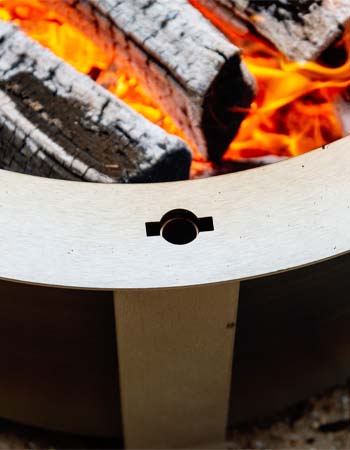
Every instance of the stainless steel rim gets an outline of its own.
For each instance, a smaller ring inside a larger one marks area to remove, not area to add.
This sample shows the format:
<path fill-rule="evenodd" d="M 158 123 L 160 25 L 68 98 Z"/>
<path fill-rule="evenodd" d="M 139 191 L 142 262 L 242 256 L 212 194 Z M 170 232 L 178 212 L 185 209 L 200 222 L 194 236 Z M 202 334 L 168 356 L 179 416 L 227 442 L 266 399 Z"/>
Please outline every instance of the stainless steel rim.
<path fill-rule="evenodd" d="M 158 184 L 108 185 L 57 181 L 0 171 L 0 226 L 2 233 L 0 244 L 0 278 L 38 284 L 89 289 L 133 289 L 179 287 L 241 280 L 284 271 L 318 262 L 350 251 L 350 141 L 348 136 L 321 149 L 281 163 L 244 172 L 201 180 Z M 187 245 L 172 245 L 160 236 L 147 237 L 145 223 L 158 221 L 169 211 L 178 208 L 189 210 L 198 217 L 213 217 L 215 231 L 199 233 L 198 238 Z"/>

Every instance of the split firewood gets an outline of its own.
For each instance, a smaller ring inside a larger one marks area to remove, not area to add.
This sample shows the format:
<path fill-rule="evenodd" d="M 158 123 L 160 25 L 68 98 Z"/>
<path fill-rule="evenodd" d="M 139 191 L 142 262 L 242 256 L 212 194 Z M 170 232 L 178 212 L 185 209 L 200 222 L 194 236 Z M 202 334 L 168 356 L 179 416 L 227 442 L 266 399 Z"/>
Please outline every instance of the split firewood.
<path fill-rule="evenodd" d="M 285 55 L 292 60 L 308 61 L 314 60 L 339 37 L 350 19 L 350 0 L 344 0 L 190 0 L 195 4 L 223 18 L 222 25 L 226 27 L 225 34 L 229 29 L 227 25 L 230 15 L 234 26 L 237 16 L 249 22 L 254 28 L 271 42 Z"/>
<path fill-rule="evenodd" d="M 79 73 L 18 30 L 14 25 L 0 21 L 0 167 L 24 173 L 57 178 L 98 182 L 151 182 L 188 179 L 191 160 L 191 152 L 182 141 L 149 122 L 88 77 Z"/>
<path fill-rule="evenodd" d="M 185 0 L 44 0 L 46 4 L 86 34 L 108 53 L 113 52 L 117 57 L 117 61 L 138 78 L 152 96 L 186 134 L 204 156 L 214 160 L 219 160 L 238 130 L 254 96 L 255 82 L 240 59 L 240 51 L 198 11 Z"/>
<path fill-rule="evenodd" d="M 229 8 L 220 2 L 220 0 L 189 0 L 190 3 L 196 8 L 230 39 L 234 42 L 237 36 L 244 36 L 248 34 L 250 26 L 247 22 L 238 15 L 233 12 L 232 7 Z"/>

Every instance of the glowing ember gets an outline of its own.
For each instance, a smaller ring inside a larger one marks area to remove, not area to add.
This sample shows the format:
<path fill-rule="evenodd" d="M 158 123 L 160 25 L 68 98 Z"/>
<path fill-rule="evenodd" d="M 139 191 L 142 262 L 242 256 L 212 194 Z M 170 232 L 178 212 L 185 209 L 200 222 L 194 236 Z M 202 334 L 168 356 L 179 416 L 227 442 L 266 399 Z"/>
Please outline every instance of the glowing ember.
<path fill-rule="evenodd" d="M 330 68 L 314 62 L 300 63 L 293 63 L 288 61 L 274 49 L 270 49 L 267 44 L 250 39 L 244 47 L 240 42 L 236 43 L 244 48 L 244 60 L 250 70 L 258 80 L 259 90 L 258 96 L 252 106 L 252 111 L 243 123 L 239 134 L 231 145 L 226 155 L 227 158 L 247 157 L 270 154 L 293 156 L 306 152 L 331 142 L 343 136 L 343 132 L 335 108 L 336 99 L 350 86 L 349 29 L 346 37 L 340 45 L 347 45 L 347 57 L 340 67 Z"/>
<path fill-rule="evenodd" d="M 264 40 L 251 33 L 244 27 L 233 28 L 232 25 L 220 19 L 210 11 L 204 9 L 197 0 L 190 0 L 192 4 L 202 10 L 203 14 L 228 36 L 234 44 L 243 49 L 243 60 L 258 81 L 258 95 L 252 105 L 250 113 L 242 124 L 240 131 L 228 149 L 224 159 L 250 158 L 272 154 L 282 156 L 295 156 L 322 146 L 340 138 L 344 135 L 335 107 L 336 99 L 345 94 L 350 85 L 350 24 L 338 46 L 337 53 L 344 55 L 336 68 L 314 62 L 298 63 L 288 61 L 281 53 Z M 339 52 L 340 47 L 344 52 Z"/>
<path fill-rule="evenodd" d="M 184 134 L 178 129 L 169 116 L 162 112 L 142 88 L 136 80 L 116 67 L 111 56 L 106 54 L 80 31 L 68 24 L 56 13 L 47 8 L 44 1 L 34 0 L 0 0 L 0 20 L 11 21 L 15 23 L 32 38 L 51 50 L 58 56 L 83 73 L 91 75 L 99 83 L 112 92 L 130 106 L 151 121 L 160 126 L 170 133 L 175 134 L 186 140 Z"/>
<path fill-rule="evenodd" d="M 350 85 L 350 33 L 348 29 L 339 44 L 344 50 L 340 67 L 328 67 L 317 62 L 292 63 L 263 40 L 244 29 L 227 29 L 227 24 L 221 23 L 207 11 L 203 11 L 219 28 L 224 29 L 236 45 L 243 49 L 243 58 L 249 69 L 257 79 L 259 90 L 256 98 L 247 117 L 242 124 L 238 135 L 231 144 L 224 159 L 238 159 L 269 155 L 294 156 L 324 145 L 342 137 L 343 133 L 335 108 L 336 99 L 345 94 Z M 37 0 L 0 0 L 0 19 L 13 21 L 31 36 L 80 71 L 89 75 L 151 121 L 162 127 L 167 131 L 186 139 L 173 122 L 144 91 L 135 78 L 130 77 L 113 63 L 110 56 L 104 53 L 81 32 L 64 22 L 62 18 L 45 7 L 45 2 Z M 196 153 L 192 173 L 199 173 L 210 164 L 202 162 Z M 196 7 L 196 0 L 191 1 Z"/>

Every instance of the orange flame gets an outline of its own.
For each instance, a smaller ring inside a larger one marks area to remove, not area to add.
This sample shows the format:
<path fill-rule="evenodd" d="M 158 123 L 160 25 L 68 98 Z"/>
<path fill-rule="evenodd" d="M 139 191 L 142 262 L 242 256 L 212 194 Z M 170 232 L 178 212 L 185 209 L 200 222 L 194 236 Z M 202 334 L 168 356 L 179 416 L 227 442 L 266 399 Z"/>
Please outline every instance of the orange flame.
<path fill-rule="evenodd" d="M 293 156 L 319 147 L 339 138 L 344 134 L 335 107 L 336 99 L 348 90 L 350 85 L 350 33 L 348 27 L 342 41 L 336 45 L 343 48 L 345 57 L 339 67 L 328 67 L 323 64 L 314 62 L 300 63 L 290 62 L 275 49 L 262 39 L 242 28 L 234 28 L 229 24 L 221 22 L 208 11 L 201 11 L 228 35 L 233 42 L 243 50 L 243 59 L 258 82 L 258 94 L 238 134 L 229 147 L 224 159 L 237 159 L 269 155 Z M 46 7 L 44 1 L 36 0 L 0 0 L 0 19 L 13 21 L 32 37 L 79 70 L 94 77 L 98 83 L 104 86 L 150 120 L 170 132 L 187 140 L 168 115 L 150 98 L 137 81 L 115 65 L 111 56 L 106 54 L 81 32 L 65 22 L 61 17 Z M 193 175 L 202 171 L 209 163 L 204 163 L 196 153 L 193 165 Z M 197 0 L 190 0 L 197 7 Z"/>
<path fill-rule="evenodd" d="M 185 139 L 184 133 L 178 129 L 169 116 L 162 112 L 158 105 L 150 98 L 140 85 L 137 80 L 115 66 L 112 55 L 108 55 L 104 52 L 80 31 L 69 24 L 55 12 L 47 8 L 44 1 L 36 0 L 0 0 L 0 20 L 11 21 L 15 23 L 32 38 L 51 50 L 58 56 L 83 73 L 92 75 L 97 82 L 108 89 L 134 109 L 156 124 L 160 126 L 170 133 L 175 134 Z"/>
<path fill-rule="evenodd" d="M 261 53 L 261 43 L 257 46 L 251 40 L 251 46 L 244 54 L 243 58 L 249 69 L 255 76 L 258 82 L 258 95 L 253 104 L 249 115 L 242 124 L 239 134 L 230 146 L 225 157 L 248 157 L 254 155 L 274 154 L 278 155 L 293 156 L 306 152 L 331 142 L 343 136 L 343 132 L 335 107 L 336 100 L 350 85 L 350 61 L 349 50 L 350 34 L 348 29 L 341 44 L 347 46 L 346 51 L 347 57 L 340 67 L 331 68 L 315 62 L 297 63 L 288 61 L 275 51 Z"/>
<path fill-rule="evenodd" d="M 201 10 L 203 14 L 225 33 L 232 42 L 243 50 L 242 58 L 251 72 L 257 79 L 258 93 L 249 114 L 242 124 L 238 134 L 231 144 L 224 159 L 233 159 L 263 156 L 271 154 L 282 156 L 294 156 L 322 146 L 342 137 L 344 133 L 335 106 L 337 99 L 346 92 L 350 85 L 350 23 L 347 27 L 341 41 L 336 44 L 338 48 L 342 48 L 344 57 L 339 67 L 331 67 L 315 62 L 291 62 L 265 40 L 253 34 L 240 22 L 233 25 L 228 19 L 203 7 L 199 0 L 189 0 L 193 5 Z"/>

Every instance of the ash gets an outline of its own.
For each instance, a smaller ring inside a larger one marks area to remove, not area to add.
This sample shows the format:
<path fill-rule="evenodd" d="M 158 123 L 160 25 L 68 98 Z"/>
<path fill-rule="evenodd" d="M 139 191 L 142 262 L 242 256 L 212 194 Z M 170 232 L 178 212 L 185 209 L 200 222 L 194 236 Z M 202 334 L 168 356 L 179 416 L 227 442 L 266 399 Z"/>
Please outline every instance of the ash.
<path fill-rule="evenodd" d="M 278 20 L 281 21 L 292 20 L 299 23 L 303 23 L 303 19 L 304 15 L 308 14 L 313 8 L 321 6 L 324 0 L 250 0 L 247 9 L 258 12 L 267 11 Z"/>

